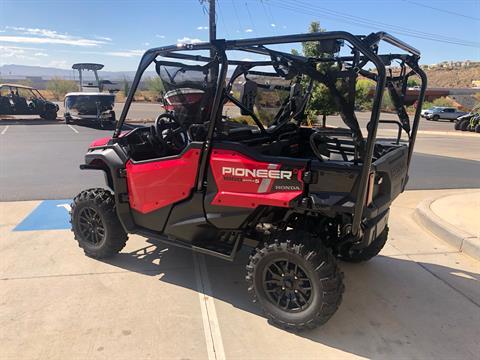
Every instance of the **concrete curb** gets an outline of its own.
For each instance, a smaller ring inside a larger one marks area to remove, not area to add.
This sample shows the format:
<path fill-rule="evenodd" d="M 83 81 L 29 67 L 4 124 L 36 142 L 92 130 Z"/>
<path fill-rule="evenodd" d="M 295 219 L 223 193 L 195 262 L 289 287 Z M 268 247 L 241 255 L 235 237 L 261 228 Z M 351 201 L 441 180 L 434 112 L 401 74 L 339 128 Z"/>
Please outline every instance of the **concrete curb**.
<path fill-rule="evenodd" d="M 431 204 L 441 198 L 453 195 L 451 194 L 428 199 L 421 202 L 417 207 L 415 211 L 415 216 L 418 222 L 435 235 L 452 246 L 480 261 L 480 239 L 475 236 L 447 223 L 431 210 Z"/>
<path fill-rule="evenodd" d="M 420 135 L 441 136 L 445 136 L 466 137 L 475 137 L 480 138 L 480 135 L 476 133 L 460 131 L 446 131 L 426 130 L 418 130 L 417 134 Z M 382 129 L 378 130 L 379 133 L 384 132 L 392 133 L 396 133 L 399 131 L 392 129 Z"/>

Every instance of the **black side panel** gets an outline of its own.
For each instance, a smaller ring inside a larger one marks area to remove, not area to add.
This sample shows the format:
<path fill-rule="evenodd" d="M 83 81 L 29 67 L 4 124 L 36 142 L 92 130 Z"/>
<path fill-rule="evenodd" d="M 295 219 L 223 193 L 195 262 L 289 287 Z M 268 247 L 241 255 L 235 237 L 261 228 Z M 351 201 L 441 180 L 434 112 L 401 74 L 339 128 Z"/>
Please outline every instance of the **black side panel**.
<path fill-rule="evenodd" d="M 382 184 L 380 184 L 379 195 L 388 197 L 390 202 L 394 200 L 403 190 L 407 182 L 408 158 L 408 149 L 405 145 L 388 153 L 377 160 L 373 164 L 373 168 L 377 173 L 377 175 L 382 176 Z"/>
<path fill-rule="evenodd" d="M 146 214 L 143 214 L 133 209 L 132 210 L 132 216 L 135 224 L 143 228 L 159 232 L 163 231 L 172 207 L 171 205 L 156 210 Z"/>
<path fill-rule="evenodd" d="M 256 209 L 244 208 L 240 208 L 228 206 L 222 206 L 212 205 L 213 200 L 218 191 L 213 175 L 209 168 L 207 180 L 207 192 L 204 201 L 204 205 L 206 216 L 209 222 L 219 229 L 229 229 L 236 230 L 240 228 L 253 213 Z"/>
<path fill-rule="evenodd" d="M 204 213 L 203 204 L 203 193 L 194 193 L 191 198 L 173 206 L 164 231 L 166 235 L 174 239 L 177 239 L 194 244 L 203 243 L 210 240 L 214 241 L 218 237 L 218 232 L 215 227 L 208 223 Z"/>
<path fill-rule="evenodd" d="M 310 192 L 316 193 L 321 192 L 351 193 L 354 189 L 355 184 L 360 173 L 360 167 L 352 165 L 346 164 L 344 166 L 340 165 L 335 166 L 328 162 L 312 161 L 311 166 L 311 171 L 315 174 L 314 181 L 309 185 Z"/>

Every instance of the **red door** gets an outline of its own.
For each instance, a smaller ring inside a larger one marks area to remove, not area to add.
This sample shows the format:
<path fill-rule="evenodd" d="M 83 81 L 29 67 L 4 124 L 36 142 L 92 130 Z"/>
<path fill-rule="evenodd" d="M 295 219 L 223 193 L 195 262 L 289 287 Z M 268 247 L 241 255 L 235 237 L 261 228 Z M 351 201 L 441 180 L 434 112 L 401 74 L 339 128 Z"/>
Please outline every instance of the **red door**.
<path fill-rule="evenodd" d="M 190 149 L 178 156 L 174 156 L 150 161 L 136 162 L 129 160 L 126 165 L 127 178 L 130 206 L 134 209 L 145 214 L 177 202 L 182 200 L 188 197 L 194 187 L 198 168 L 200 153 L 200 149 Z"/>

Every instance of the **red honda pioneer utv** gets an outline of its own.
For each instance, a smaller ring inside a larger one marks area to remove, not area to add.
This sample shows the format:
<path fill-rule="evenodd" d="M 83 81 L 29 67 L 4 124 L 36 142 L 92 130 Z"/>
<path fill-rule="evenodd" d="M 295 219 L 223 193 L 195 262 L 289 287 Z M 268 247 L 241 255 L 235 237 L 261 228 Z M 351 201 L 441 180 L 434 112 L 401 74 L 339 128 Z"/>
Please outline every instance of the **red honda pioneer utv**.
<path fill-rule="evenodd" d="M 72 204 L 71 221 L 75 238 L 88 257 L 101 258 L 113 256 L 125 246 L 129 232 L 232 261 L 244 243 L 257 244 L 246 268 L 248 288 L 270 319 L 281 327 L 297 330 L 324 324 L 339 307 L 344 289 L 343 276 L 336 263 L 336 258 L 352 262 L 368 260 L 378 254 L 387 240 L 389 209 L 392 201 L 405 189 L 426 86 L 426 76 L 418 65 L 420 54 L 416 49 L 383 32 L 359 37 L 342 31 L 168 46 L 150 49 L 143 56 L 113 137 L 92 142 L 81 169 L 104 170 L 108 189 L 88 189 L 76 196 Z M 154 125 L 122 132 L 122 128 L 143 73 L 150 65 L 154 66 L 164 86 L 163 101 Z M 318 83 L 327 88 L 346 127 L 305 127 L 305 111 Z M 371 79 L 375 85 L 370 121 L 361 126 L 356 119 L 355 86 L 359 77 Z M 415 115 L 411 123 L 404 106 L 408 77 L 418 75 L 422 82 Z M 384 89 L 389 92 L 398 114 L 398 121 L 379 120 Z M 322 56 L 314 59 L 282 51 L 305 42 L 316 45 Z M 377 127 L 385 122 L 398 127 L 397 139 L 377 139 Z M 388 54 L 380 55 L 380 45 L 389 47 Z M 260 60 L 239 61 L 247 55 Z"/>

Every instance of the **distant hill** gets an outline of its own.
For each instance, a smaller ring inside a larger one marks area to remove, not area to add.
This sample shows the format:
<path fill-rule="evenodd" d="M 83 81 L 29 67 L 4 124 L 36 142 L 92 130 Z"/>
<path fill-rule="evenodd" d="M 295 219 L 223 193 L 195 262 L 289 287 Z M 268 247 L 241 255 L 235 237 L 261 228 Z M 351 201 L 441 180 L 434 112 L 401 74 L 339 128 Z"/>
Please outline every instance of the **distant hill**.
<path fill-rule="evenodd" d="M 6 65 L 0 66 L 0 79 L 15 79 L 29 77 L 41 77 L 47 80 L 53 77 L 59 77 L 67 79 L 78 78 L 78 72 L 71 69 L 63 69 L 48 67 L 18 65 L 10 64 L 12 65 Z M 115 80 L 121 80 L 125 78 L 129 79 L 133 79 L 136 71 L 117 71 L 117 72 L 101 70 L 99 73 L 102 79 Z M 151 74 L 147 73 L 147 75 L 152 75 L 155 73 L 151 72 Z"/>
<path fill-rule="evenodd" d="M 480 66 L 473 66 L 469 67 L 461 67 L 445 68 L 441 67 L 430 69 L 423 69 L 426 71 L 430 88 L 468 88 L 472 87 L 472 81 L 476 81 L 480 80 Z M 27 77 L 41 77 L 45 80 L 49 80 L 53 77 L 59 77 L 67 79 L 72 79 L 77 78 L 78 74 L 71 69 L 62 69 L 47 67 L 16 65 L 0 65 L 0 79 L 6 80 L 13 79 L 21 79 Z M 125 79 L 133 80 L 136 71 L 107 71 L 101 70 L 100 73 L 101 78 L 116 81 Z M 146 72 L 144 76 L 152 77 L 156 74 L 153 72 Z"/>
<path fill-rule="evenodd" d="M 472 87 L 472 82 L 480 80 L 480 66 L 470 67 L 442 68 L 429 69 L 425 69 L 428 79 L 428 86 L 432 88 L 433 87 L 444 88 L 468 88 Z"/>

